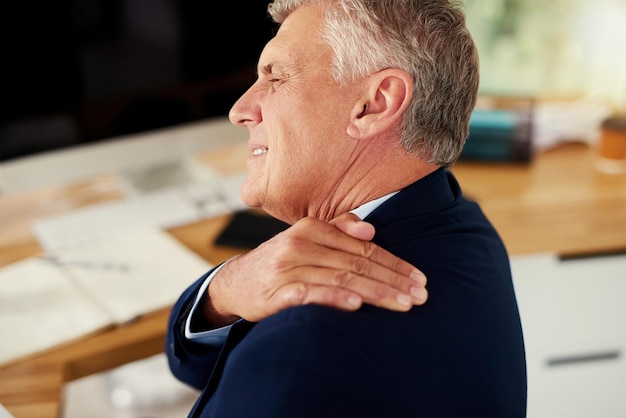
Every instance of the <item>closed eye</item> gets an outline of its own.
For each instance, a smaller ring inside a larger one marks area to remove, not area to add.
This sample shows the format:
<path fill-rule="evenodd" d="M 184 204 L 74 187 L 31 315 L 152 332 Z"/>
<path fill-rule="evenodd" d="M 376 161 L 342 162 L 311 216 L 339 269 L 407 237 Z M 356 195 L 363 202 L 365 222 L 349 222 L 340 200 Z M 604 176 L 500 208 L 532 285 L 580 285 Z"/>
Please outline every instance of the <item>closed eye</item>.
<path fill-rule="evenodd" d="M 261 68 L 261 75 L 264 76 L 267 81 L 271 84 L 281 83 L 287 79 L 287 76 L 276 69 L 272 63 L 265 65 Z"/>

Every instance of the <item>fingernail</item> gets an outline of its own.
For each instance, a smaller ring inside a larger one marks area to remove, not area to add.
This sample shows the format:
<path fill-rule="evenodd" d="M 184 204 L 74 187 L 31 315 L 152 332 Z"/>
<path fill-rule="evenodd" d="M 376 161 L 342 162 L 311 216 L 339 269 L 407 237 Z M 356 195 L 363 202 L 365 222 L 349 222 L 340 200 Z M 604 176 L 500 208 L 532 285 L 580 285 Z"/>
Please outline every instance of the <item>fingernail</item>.
<path fill-rule="evenodd" d="M 361 298 L 355 295 L 352 295 L 348 297 L 347 301 L 350 306 L 355 307 L 359 307 L 361 304 Z"/>
<path fill-rule="evenodd" d="M 405 294 L 398 294 L 397 297 L 397 301 L 402 305 L 407 306 L 411 306 L 413 303 L 411 297 Z"/>
<path fill-rule="evenodd" d="M 410 290 L 412 295 L 418 300 L 421 301 L 427 298 L 427 292 L 425 288 L 421 287 L 412 287 Z"/>
<path fill-rule="evenodd" d="M 426 279 L 425 275 L 422 272 L 415 270 L 411 272 L 410 278 L 422 285 L 425 285 L 426 283 Z"/>

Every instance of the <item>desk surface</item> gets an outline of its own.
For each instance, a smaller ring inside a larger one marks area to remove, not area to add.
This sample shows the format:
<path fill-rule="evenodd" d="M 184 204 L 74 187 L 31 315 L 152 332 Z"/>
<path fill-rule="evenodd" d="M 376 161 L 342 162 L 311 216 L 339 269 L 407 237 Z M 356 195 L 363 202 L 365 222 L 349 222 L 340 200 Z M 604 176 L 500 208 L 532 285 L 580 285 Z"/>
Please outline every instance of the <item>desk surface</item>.
<path fill-rule="evenodd" d="M 466 195 L 478 201 L 501 235 L 511 255 L 544 252 L 567 254 L 599 253 L 626 250 L 626 175 L 603 174 L 594 169 L 594 151 L 584 144 L 568 144 L 539 154 L 530 165 L 483 164 L 464 162 L 453 167 Z M 168 310 L 146 316 L 135 322 L 99 333 L 31 358 L 0 368 L 0 402 L 17 418 L 50 418 L 62 416 L 62 391 L 64 383 L 162 352 Z M 29 220 L 53 210 L 40 205 L 41 200 L 77 191 L 88 183 L 0 197 L 0 267 L 36 253 L 41 250 L 28 227 Z M 216 264 L 234 255 L 237 250 L 207 245 L 228 221 L 228 215 L 168 230 L 169 232 L 210 262 Z M 213 152 L 205 157 L 208 163 L 222 164 L 239 161 L 243 164 L 244 149 L 240 145 Z M 92 195 L 80 204 L 89 204 L 104 200 L 121 198 L 122 194 L 115 191 L 116 179 L 112 174 L 93 180 L 108 185 L 100 195 Z"/>

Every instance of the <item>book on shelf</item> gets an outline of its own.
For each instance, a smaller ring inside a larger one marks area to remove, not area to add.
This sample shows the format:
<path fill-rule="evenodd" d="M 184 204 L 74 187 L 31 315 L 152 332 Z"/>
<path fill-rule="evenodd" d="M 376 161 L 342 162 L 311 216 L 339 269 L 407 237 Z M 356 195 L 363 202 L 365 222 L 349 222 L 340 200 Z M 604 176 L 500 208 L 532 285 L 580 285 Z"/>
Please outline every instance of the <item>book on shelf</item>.
<path fill-rule="evenodd" d="M 524 98 L 506 99 L 502 98 L 492 99 L 482 98 L 478 103 L 472 113 L 470 120 L 469 133 L 460 160 L 528 163 L 532 158 L 533 100 Z"/>
<path fill-rule="evenodd" d="M 142 228 L 84 245 L 70 247 L 54 252 L 43 253 L 11 264 L 0 269 L 0 359 L 1 365 L 53 348 L 172 305 L 186 287 L 211 268 L 210 264 L 166 232 L 157 228 Z"/>

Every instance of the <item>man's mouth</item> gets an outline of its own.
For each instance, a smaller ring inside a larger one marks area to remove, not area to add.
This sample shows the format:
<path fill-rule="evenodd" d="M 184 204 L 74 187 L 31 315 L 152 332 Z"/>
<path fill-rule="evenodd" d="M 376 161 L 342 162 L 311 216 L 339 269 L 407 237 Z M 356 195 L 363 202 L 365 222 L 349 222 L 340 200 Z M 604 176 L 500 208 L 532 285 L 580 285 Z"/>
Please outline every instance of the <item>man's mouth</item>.
<path fill-rule="evenodd" d="M 268 149 L 266 148 L 255 148 L 252 152 L 253 156 L 259 156 L 267 153 Z"/>

